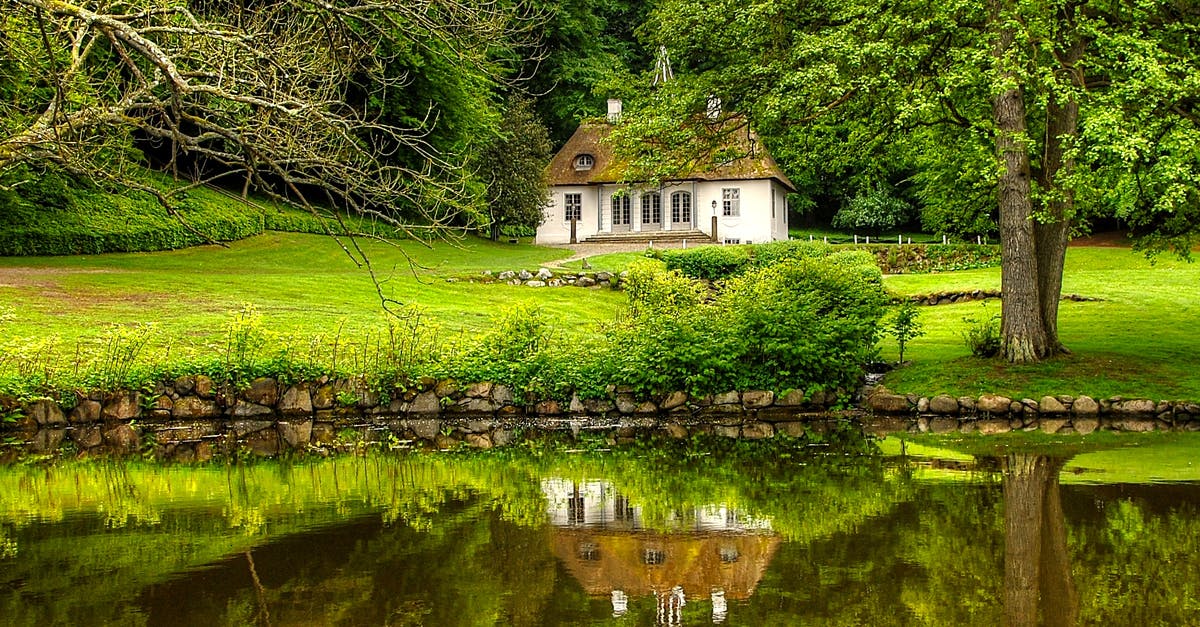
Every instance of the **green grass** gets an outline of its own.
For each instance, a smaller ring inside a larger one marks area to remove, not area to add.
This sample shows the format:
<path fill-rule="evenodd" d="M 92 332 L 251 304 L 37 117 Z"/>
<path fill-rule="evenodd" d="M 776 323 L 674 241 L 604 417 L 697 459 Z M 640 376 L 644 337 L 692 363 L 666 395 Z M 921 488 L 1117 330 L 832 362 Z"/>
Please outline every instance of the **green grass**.
<path fill-rule="evenodd" d="M 223 341 L 222 330 L 235 312 L 248 303 L 255 305 L 267 328 L 300 336 L 333 336 L 342 325 L 344 335 L 359 335 L 382 326 L 385 317 L 368 272 L 356 266 L 333 239 L 323 236 L 272 232 L 230 244 L 228 248 L 205 246 L 167 252 L 110 254 L 89 256 L 0 258 L 0 311 L 12 319 L 0 327 L 0 339 L 58 336 L 67 346 L 100 335 L 110 324 L 156 323 L 164 336 L 176 337 L 175 345 L 199 347 Z M 595 322 L 610 320 L 623 302 L 623 296 L 612 291 L 569 288 L 540 289 L 450 281 L 446 278 L 480 274 L 483 270 L 530 269 L 570 253 L 565 250 L 499 243 L 469 237 L 458 246 L 440 242 L 431 249 L 407 240 L 394 247 L 376 242 L 361 242 L 377 270 L 385 296 L 419 307 L 427 320 L 440 326 L 442 335 L 476 331 L 489 325 L 491 316 L 511 305 L 526 303 L 541 307 L 556 327 L 567 333 L 591 329 Z M 408 257 L 428 268 L 413 269 Z"/>
<path fill-rule="evenodd" d="M 647 257 L 644 252 L 621 252 L 592 256 L 587 258 L 591 272 L 605 271 L 612 273 L 618 273 L 625 270 L 633 261 Z M 583 270 L 581 259 L 560 264 L 565 269 L 578 272 Z"/>
<path fill-rule="evenodd" d="M 872 243 L 896 243 L 898 236 L 904 238 L 904 243 L 920 244 L 942 243 L 941 237 L 933 234 L 902 230 L 891 230 L 878 234 L 858 233 L 859 243 L 866 243 L 865 238 L 869 235 Z M 825 227 L 815 227 L 811 228 L 789 228 L 789 238 L 795 240 L 803 240 L 812 239 L 818 241 L 828 238 L 829 243 L 844 243 L 853 242 L 855 233 L 848 231 L 840 231 Z"/>
<path fill-rule="evenodd" d="M 924 394 L 978 395 L 987 392 L 1037 399 L 1047 394 L 1142 397 L 1161 399 L 1200 399 L 1200 369 L 1195 368 L 1200 351 L 1200 335 L 1194 331 L 1200 312 L 1200 266 L 1164 256 L 1154 263 L 1126 248 L 1096 247 L 1069 248 L 1062 293 L 1102 299 L 1094 302 L 1062 302 L 1059 319 L 1060 338 L 1073 353 L 1038 365 L 1016 366 L 971 357 L 961 337 L 967 317 L 983 318 L 1000 312 L 999 300 L 922 308 L 920 317 L 927 334 L 908 344 L 905 357 L 913 363 L 889 374 L 884 383 L 894 390 Z M 886 276 L 886 288 L 901 296 L 942 291 L 1000 288 L 1000 268 L 938 274 Z M 886 340 L 881 344 L 884 359 L 896 359 L 895 341 Z"/>

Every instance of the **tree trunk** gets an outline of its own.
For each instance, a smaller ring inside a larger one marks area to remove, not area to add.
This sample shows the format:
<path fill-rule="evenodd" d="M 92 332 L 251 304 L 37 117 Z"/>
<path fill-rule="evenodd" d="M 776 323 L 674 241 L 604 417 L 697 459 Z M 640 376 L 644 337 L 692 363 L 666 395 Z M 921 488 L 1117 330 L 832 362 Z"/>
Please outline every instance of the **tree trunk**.
<path fill-rule="evenodd" d="M 994 56 L 1000 77 L 1008 86 L 992 100 L 992 109 L 996 132 L 996 143 L 1002 170 L 998 183 L 999 224 L 1002 252 L 1002 310 L 1001 326 L 1003 354 L 1010 363 L 1025 363 L 1038 361 L 1048 354 L 1047 338 L 1042 320 L 1039 272 L 1032 208 L 1030 160 L 1026 130 L 1026 111 L 1023 93 L 1009 57 L 1013 48 L 1014 36 L 1012 28 L 1003 25 L 1004 0 L 996 0 L 993 5 L 993 21 L 1000 25 Z"/>
<path fill-rule="evenodd" d="M 1042 527 L 1042 545 L 1039 582 L 1043 624 L 1067 627 L 1078 623 L 1079 601 L 1070 570 L 1070 561 L 1067 543 L 1067 533 L 1059 486 L 1058 477 L 1066 459 L 1049 460 L 1048 475 L 1044 493 Z"/>
<path fill-rule="evenodd" d="M 1005 457 L 1004 484 L 1005 553 L 1005 595 L 1004 604 L 1005 624 L 1010 627 L 1023 627 L 1036 625 L 1038 620 L 1039 582 L 1042 542 L 1043 501 L 1047 470 L 1042 458 L 1025 454 L 1016 454 Z"/>

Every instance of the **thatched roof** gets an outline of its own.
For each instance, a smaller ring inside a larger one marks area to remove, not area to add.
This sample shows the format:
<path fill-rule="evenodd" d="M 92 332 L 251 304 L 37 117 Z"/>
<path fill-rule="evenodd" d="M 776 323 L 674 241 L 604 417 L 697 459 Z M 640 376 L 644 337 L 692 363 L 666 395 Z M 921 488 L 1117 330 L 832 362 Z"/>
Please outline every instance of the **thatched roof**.
<path fill-rule="evenodd" d="M 615 158 L 611 145 L 605 140 L 614 128 L 608 122 L 588 121 L 582 124 L 555 156 L 548 167 L 550 185 L 576 185 L 611 184 L 622 181 L 626 164 Z M 740 132 L 728 133 L 731 144 L 727 146 L 743 156 L 728 163 L 695 170 L 679 180 L 719 181 L 775 179 L 793 192 L 797 189 L 778 165 L 754 132 L 746 126 Z M 576 169 L 576 160 L 581 155 L 591 155 L 595 163 L 588 169 Z M 709 161 L 698 158 L 698 162 Z"/>

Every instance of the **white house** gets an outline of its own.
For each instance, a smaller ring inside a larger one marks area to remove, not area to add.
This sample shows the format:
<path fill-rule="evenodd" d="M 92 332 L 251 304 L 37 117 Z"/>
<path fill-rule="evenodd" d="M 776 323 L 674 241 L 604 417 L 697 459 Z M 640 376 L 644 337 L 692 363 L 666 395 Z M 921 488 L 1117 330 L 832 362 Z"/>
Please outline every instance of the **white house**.
<path fill-rule="evenodd" d="M 624 171 L 606 140 L 621 112 L 620 100 L 609 100 L 609 121 L 589 121 L 581 125 L 549 164 L 551 198 L 535 240 L 542 244 L 572 243 L 572 218 L 574 218 L 575 241 L 643 240 L 692 238 L 697 240 L 712 239 L 725 243 L 748 243 L 788 239 L 786 194 L 796 189 L 749 127 L 735 135 L 733 153 L 741 155 L 733 160 L 654 187 L 620 185 Z"/>

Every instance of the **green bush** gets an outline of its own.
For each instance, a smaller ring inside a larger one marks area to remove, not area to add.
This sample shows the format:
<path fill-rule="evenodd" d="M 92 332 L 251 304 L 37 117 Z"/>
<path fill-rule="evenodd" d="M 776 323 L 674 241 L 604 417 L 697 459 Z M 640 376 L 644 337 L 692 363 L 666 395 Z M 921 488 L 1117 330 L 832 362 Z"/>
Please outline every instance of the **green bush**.
<path fill-rule="evenodd" d="M 833 228 L 855 231 L 866 231 L 878 233 L 895 228 L 912 220 L 914 213 L 912 206 L 907 202 L 897 197 L 889 189 L 877 187 L 858 194 L 834 216 L 831 224 Z"/>
<path fill-rule="evenodd" d="M 754 266 L 761 268 L 788 260 L 825 257 L 831 254 L 834 249 L 829 245 L 819 241 L 791 240 L 776 241 L 753 245 L 751 248 Z"/>
<path fill-rule="evenodd" d="M 742 273 L 750 264 L 750 246 L 717 246 L 713 245 L 688 249 L 664 251 L 662 258 L 669 270 L 678 270 L 684 275 L 696 279 L 715 280 L 724 279 Z"/>
<path fill-rule="evenodd" d="M 981 318 L 971 317 L 964 317 L 963 321 L 968 325 L 961 333 L 964 342 L 973 355 L 982 358 L 991 358 L 999 354 L 1002 347 L 1001 328 L 1001 317 L 998 312 L 989 316 L 985 312 L 985 316 Z"/>

